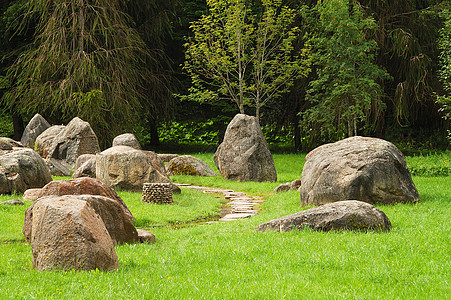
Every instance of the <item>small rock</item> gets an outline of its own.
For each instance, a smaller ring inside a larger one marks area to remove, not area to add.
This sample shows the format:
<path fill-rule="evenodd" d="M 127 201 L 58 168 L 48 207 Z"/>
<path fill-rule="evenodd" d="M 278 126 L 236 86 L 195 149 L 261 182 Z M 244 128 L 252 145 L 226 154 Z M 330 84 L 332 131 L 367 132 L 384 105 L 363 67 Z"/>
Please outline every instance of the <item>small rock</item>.
<path fill-rule="evenodd" d="M 141 229 L 137 229 L 139 241 L 142 243 L 147 243 L 151 244 L 156 242 L 156 240 L 155 235 L 148 231 Z"/>
<path fill-rule="evenodd" d="M 275 191 L 276 193 L 289 191 L 291 188 L 291 183 L 283 183 L 281 184 L 274 189 L 274 193 Z"/>
<path fill-rule="evenodd" d="M 115 137 L 113 140 L 112 145 L 112 147 L 119 146 L 128 146 L 138 150 L 140 150 L 142 149 L 140 144 L 138 140 L 134 134 L 129 133 L 125 133 Z"/>
<path fill-rule="evenodd" d="M 198 158 L 188 155 L 182 155 L 184 156 L 179 156 L 171 160 L 166 167 L 168 171 L 168 176 L 179 175 L 205 176 L 217 176 L 217 174 L 204 162 Z"/>
<path fill-rule="evenodd" d="M 0 204 L 1 205 L 24 205 L 24 202 L 21 201 L 17 199 L 10 199 L 12 200 L 5 201 L 1 203 Z"/>
<path fill-rule="evenodd" d="M 299 179 L 297 179 L 291 182 L 291 190 L 295 190 L 295 191 L 299 190 L 299 189 L 301 186 L 301 180 Z"/>

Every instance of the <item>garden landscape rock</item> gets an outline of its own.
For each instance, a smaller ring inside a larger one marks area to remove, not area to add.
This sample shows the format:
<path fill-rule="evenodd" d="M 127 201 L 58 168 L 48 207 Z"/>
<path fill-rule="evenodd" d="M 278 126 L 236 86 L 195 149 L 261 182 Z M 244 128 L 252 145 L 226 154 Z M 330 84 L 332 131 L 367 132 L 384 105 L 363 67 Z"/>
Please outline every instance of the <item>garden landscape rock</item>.
<path fill-rule="evenodd" d="M 142 243 L 147 243 L 151 244 L 156 242 L 156 238 L 155 235 L 148 231 L 141 229 L 137 229 L 139 240 Z"/>
<path fill-rule="evenodd" d="M 167 175 L 164 164 L 155 152 L 139 150 L 126 146 L 116 146 L 106 150 L 96 156 L 96 178 L 111 187 L 130 191 L 141 192 L 144 183 L 172 183 Z"/>
<path fill-rule="evenodd" d="M 34 148 L 35 142 L 37 138 L 40 134 L 52 126 L 39 114 L 35 114 L 34 116 L 29 122 L 25 128 L 22 137 L 20 141 L 25 147 Z"/>
<path fill-rule="evenodd" d="M 6 137 L 0 137 L 0 155 L 6 154 L 11 152 L 19 150 L 24 147 L 21 143 L 14 140 L 10 138 Z"/>
<path fill-rule="evenodd" d="M 295 180 L 291 182 L 283 183 L 277 186 L 274 190 L 274 192 L 278 193 L 280 192 L 284 192 L 292 190 L 296 191 L 299 190 L 299 189 L 301 185 L 301 181 L 298 179 Z"/>
<path fill-rule="evenodd" d="M 338 142 L 321 146 L 311 151 L 306 157 L 306 162 L 302 171 L 300 192 L 301 204 L 306 206 L 313 205 L 319 205 L 347 199 L 353 199 L 371 203 L 381 203 L 386 204 L 415 202 L 419 200 L 419 195 L 408 170 L 404 156 L 392 143 L 377 138 L 359 137 L 352 137 Z"/>
<path fill-rule="evenodd" d="M 184 155 L 173 158 L 167 165 L 166 168 L 169 176 L 178 175 L 206 176 L 218 176 L 205 162 L 198 158 L 188 155 Z"/>
<path fill-rule="evenodd" d="M 8 200 L 0 203 L 0 205 L 24 205 L 24 202 L 23 202 L 18 199 L 10 199 L 12 200 Z"/>
<path fill-rule="evenodd" d="M 100 146 L 97 137 L 88 122 L 86 122 L 77 117 L 70 121 L 67 125 L 54 139 L 48 154 L 49 157 L 61 160 L 65 160 L 69 165 L 74 166 L 77 158 L 81 155 L 86 154 L 95 154 L 100 152 Z"/>
<path fill-rule="evenodd" d="M 269 181 L 273 182 L 277 180 L 277 176 L 274 162 L 258 122 L 256 118 L 242 114 L 237 114 L 227 127 L 223 141 L 218 148 L 214 156 L 214 162 L 220 173 L 220 175 L 226 179 L 238 181 L 256 181 L 258 182 Z"/>
<path fill-rule="evenodd" d="M 86 154 L 77 158 L 77 160 L 75 166 L 75 170 L 73 174 L 73 178 L 88 177 L 92 178 L 96 178 L 96 156 L 92 154 Z"/>
<path fill-rule="evenodd" d="M 10 194 L 14 192 L 21 193 L 30 188 L 41 188 L 52 180 L 50 172 L 44 161 L 37 153 L 30 149 L 23 149 L 15 151 L 0 156 L 0 194 Z"/>
<path fill-rule="evenodd" d="M 43 132 L 36 138 L 34 150 L 38 152 L 41 157 L 46 158 L 48 157 L 51 148 L 54 140 L 57 135 L 64 130 L 65 126 L 63 125 L 54 125 L 49 128 Z"/>
<path fill-rule="evenodd" d="M 174 154 L 157 154 L 158 156 L 162 161 L 167 163 L 171 160 L 179 156 L 180 155 Z"/>
<path fill-rule="evenodd" d="M 112 199 L 118 203 L 122 208 L 125 214 L 131 221 L 135 221 L 135 219 L 132 215 L 130 211 L 124 202 L 116 192 L 116 191 L 109 186 L 96 179 L 84 177 L 70 180 L 64 180 L 54 181 L 50 183 L 45 186 L 40 190 L 38 198 L 48 196 L 76 195 L 97 195 L 107 197 Z"/>
<path fill-rule="evenodd" d="M 88 202 L 90 205 L 101 218 L 112 240 L 113 244 L 131 243 L 136 242 L 139 240 L 137 232 L 129 217 L 125 215 L 124 211 L 120 204 L 113 199 L 107 197 L 95 195 L 82 194 L 80 195 L 46 196 L 39 198 L 29 207 L 25 213 L 25 219 L 23 228 L 23 232 L 28 241 L 33 230 L 34 207 L 41 201 L 44 199 L 58 199 L 58 201 L 72 200 L 76 199 L 76 200 Z"/>
<path fill-rule="evenodd" d="M 41 192 L 41 188 L 33 188 L 31 189 L 27 189 L 24 193 L 22 197 L 23 200 L 26 201 L 34 201 L 40 197 Z"/>
<path fill-rule="evenodd" d="M 71 176 L 71 167 L 69 164 L 62 160 L 58 160 L 53 158 L 46 158 L 45 161 L 50 171 L 51 175 L 58 176 L 63 176 L 67 177 Z"/>
<path fill-rule="evenodd" d="M 119 146 L 128 146 L 138 150 L 140 150 L 142 149 L 140 144 L 136 136 L 130 133 L 126 133 L 115 137 L 113 140 L 112 145 L 112 147 Z"/>
<path fill-rule="evenodd" d="M 103 221 L 89 202 L 78 199 L 77 196 L 65 196 L 63 197 L 45 197 L 34 203 L 30 230 L 25 235 L 32 248 L 33 260 L 33 265 L 38 271 L 49 270 L 108 270 L 114 270 L 119 268 L 119 264 L 112 240 Z"/>
<path fill-rule="evenodd" d="M 307 227 L 317 231 L 345 230 L 358 231 L 368 231 L 385 232 L 391 230 L 391 224 L 385 213 L 370 204 L 364 202 L 353 200 L 347 200 L 327 204 L 273 220 L 260 225 L 255 229 L 258 231 L 275 230 L 274 231 L 284 232 L 296 229 L 301 230 Z"/>

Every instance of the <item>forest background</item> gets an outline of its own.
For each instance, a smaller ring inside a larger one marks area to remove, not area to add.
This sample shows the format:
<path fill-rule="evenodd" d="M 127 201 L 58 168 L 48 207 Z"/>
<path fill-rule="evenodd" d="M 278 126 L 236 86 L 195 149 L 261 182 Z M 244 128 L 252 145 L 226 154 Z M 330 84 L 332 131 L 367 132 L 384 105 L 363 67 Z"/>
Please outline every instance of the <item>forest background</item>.
<path fill-rule="evenodd" d="M 132 131 L 147 149 L 163 151 L 177 147 L 213 151 L 220 142 L 228 123 L 239 110 L 232 102 L 220 96 L 221 90 L 198 85 L 189 68 L 188 50 L 199 41 L 194 34 L 196 26 L 206 26 L 201 19 L 214 13 L 211 9 L 215 4 L 231 5 L 238 1 L 172 0 L 113 1 L 63 0 L 0 0 L 0 135 L 20 139 L 25 123 L 38 112 L 52 124 L 66 123 L 76 115 L 90 122 L 97 134 L 103 147 L 107 147 L 115 135 Z M 359 1 L 349 0 L 311 1 L 306 0 L 260 1 L 239 1 L 246 6 L 246 13 L 262 20 L 268 3 L 280 14 L 283 6 L 294 13 L 294 18 L 286 24 L 295 36 L 290 43 L 292 59 L 302 52 L 310 70 L 294 78 L 277 98 L 273 99 L 260 108 L 260 123 L 270 145 L 275 150 L 305 152 L 321 144 L 356 134 L 383 138 L 393 142 L 407 154 L 435 150 L 443 150 L 449 147 L 451 88 L 451 26 L 449 1 L 415 0 L 378 1 L 366 0 Z M 255 114 L 253 104 L 243 105 L 244 113 Z M 246 24 L 258 23 L 249 17 Z"/>

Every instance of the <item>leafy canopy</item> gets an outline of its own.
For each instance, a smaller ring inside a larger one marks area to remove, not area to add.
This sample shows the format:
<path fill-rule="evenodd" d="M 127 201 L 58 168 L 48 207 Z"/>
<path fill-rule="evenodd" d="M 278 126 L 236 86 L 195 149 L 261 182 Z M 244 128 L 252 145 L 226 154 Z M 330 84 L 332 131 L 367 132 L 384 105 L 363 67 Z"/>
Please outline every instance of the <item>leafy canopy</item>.
<path fill-rule="evenodd" d="M 300 29 L 293 26 L 296 15 L 295 10 L 282 6 L 282 0 L 264 0 L 261 7 L 250 9 L 246 1 L 242 0 L 208 0 L 209 14 L 202 16 L 200 20 L 191 25 L 193 36 L 186 45 L 186 59 L 184 68 L 192 79 L 194 87 L 191 91 L 196 93 L 200 101 L 211 101 L 215 99 L 228 99 L 236 103 L 239 109 L 240 113 L 244 113 L 244 106 L 254 106 L 256 110 L 256 116 L 259 117 L 260 108 L 269 102 L 278 98 L 292 86 L 294 80 L 309 73 L 310 58 L 308 49 L 296 50 L 294 44 Z"/>
<path fill-rule="evenodd" d="M 310 88 L 307 92 L 307 100 L 311 102 L 312 107 L 303 114 L 304 123 L 318 134 L 329 139 L 339 139 L 348 136 L 358 135 L 358 128 L 368 128 L 375 122 L 384 109 L 384 105 L 382 101 L 383 91 L 380 85 L 381 80 L 388 77 L 387 73 L 375 63 L 376 42 L 371 37 L 371 33 L 376 27 L 375 21 L 371 18 L 365 17 L 359 5 L 355 1 L 341 0 L 331 0 L 320 2 L 311 10 L 305 10 L 305 15 L 312 26 L 310 40 L 314 52 L 313 56 L 317 73 L 317 78 L 310 82 Z"/>

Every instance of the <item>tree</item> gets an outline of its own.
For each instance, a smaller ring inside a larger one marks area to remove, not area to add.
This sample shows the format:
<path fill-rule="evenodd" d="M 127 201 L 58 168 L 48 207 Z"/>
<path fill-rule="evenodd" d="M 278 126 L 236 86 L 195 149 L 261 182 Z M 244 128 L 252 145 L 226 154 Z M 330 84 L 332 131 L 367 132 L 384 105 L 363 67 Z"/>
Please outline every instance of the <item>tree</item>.
<path fill-rule="evenodd" d="M 310 41 L 313 48 L 317 78 L 310 82 L 307 98 L 313 105 L 303 115 L 304 123 L 308 128 L 313 129 L 313 135 L 320 134 L 327 139 L 337 139 L 358 134 L 360 128 L 370 128 L 376 121 L 385 107 L 382 101 L 383 91 L 379 82 L 388 76 L 384 70 L 375 64 L 376 42 L 369 37 L 376 27 L 374 19 L 365 17 L 357 2 L 346 0 L 330 0 L 319 3 L 306 15 L 313 26 Z"/>
<path fill-rule="evenodd" d="M 129 15 L 124 13 L 123 1 L 115 0 L 111 1 L 69 0 L 56 1 L 48 0 L 32 0 L 25 3 L 26 17 L 21 24 L 22 28 L 26 28 L 32 18 L 38 20 L 33 43 L 28 48 L 9 69 L 7 78 L 13 85 L 3 96 L 3 102 L 23 113 L 32 113 L 39 112 L 45 115 L 66 119 L 78 116 L 90 122 L 103 144 L 107 145 L 115 134 L 130 129 L 141 120 L 139 112 L 151 108 L 154 101 L 149 96 L 149 86 L 154 87 L 159 85 L 165 87 L 165 78 L 158 73 L 153 73 L 148 65 L 159 64 L 159 60 L 152 56 L 143 40 L 135 29 Z"/>
<path fill-rule="evenodd" d="M 448 125 L 451 118 L 451 12 L 447 10 L 443 12 L 443 16 L 445 20 L 444 26 L 440 32 L 439 47 L 441 51 L 440 57 L 441 69 L 439 73 L 440 78 L 443 84 L 444 88 L 446 94 L 437 98 L 437 103 L 441 105 L 440 111 L 443 113 L 443 118 L 448 121 Z M 448 136 L 451 141 L 451 130 L 448 130 Z"/>
<path fill-rule="evenodd" d="M 193 91 L 204 100 L 211 100 L 220 97 L 231 100 L 237 105 L 240 113 L 244 113 L 244 106 L 254 106 L 256 110 L 256 117 L 260 118 L 260 110 L 262 106 L 276 99 L 289 90 L 295 79 L 308 74 L 310 61 L 308 55 L 308 49 L 304 49 L 299 53 L 295 53 L 293 44 L 300 29 L 292 26 L 296 15 L 294 10 L 283 6 L 281 0 L 268 0 L 262 1 L 261 11 L 252 11 L 244 0 L 208 0 L 209 13 L 191 25 L 194 35 L 186 45 L 186 60 L 184 68 L 191 77 L 194 85 Z"/>
<path fill-rule="evenodd" d="M 387 107 L 387 125 L 392 127 L 399 126 L 421 129 L 425 128 L 438 129 L 440 124 L 435 103 L 434 91 L 438 88 L 436 75 L 438 64 L 438 51 L 437 47 L 438 31 L 441 26 L 441 20 L 438 13 L 441 9 L 440 2 L 448 2 L 440 0 L 362 0 L 361 6 L 365 13 L 374 18 L 378 26 L 374 34 L 374 38 L 378 44 L 379 48 L 376 61 L 378 65 L 383 66 L 392 76 L 393 80 L 383 82 L 383 87 L 387 96 L 385 103 Z M 382 123 L 380 130 L 384 129 Z"/>

